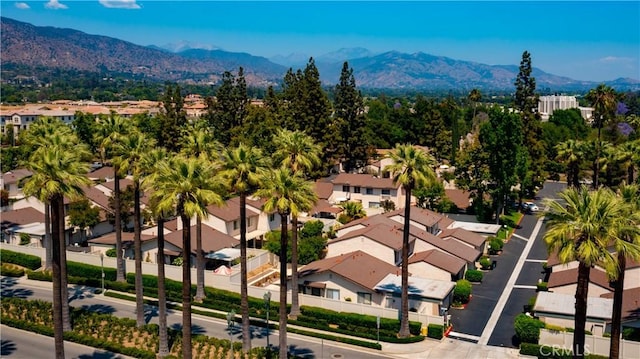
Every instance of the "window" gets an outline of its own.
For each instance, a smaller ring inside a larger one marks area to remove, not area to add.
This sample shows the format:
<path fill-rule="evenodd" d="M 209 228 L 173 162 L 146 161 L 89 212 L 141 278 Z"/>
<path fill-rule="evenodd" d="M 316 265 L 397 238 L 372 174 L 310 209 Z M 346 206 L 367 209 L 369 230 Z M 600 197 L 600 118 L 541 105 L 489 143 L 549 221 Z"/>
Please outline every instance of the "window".
<path fill-rule="evenodd" d="M 343 189 L 341 190 L 344 192 L 348 192 L 346 193 L 350 192 L 350 186 L 348 185 L 343 185 Z"/>
<path fill-rule="evenodd" d="M 368 195 L 372 195 L 373 193 L 373 189 L 371 188 L 366 188 L 366 194 Z"/>
<path fill-rule="evenodd" d="M 238 221 L 234 221 L 233 224 L 233 228 L 234 230 L 238 230 L 239 228 L 239 226 Z"/>
<path fill-rule="evenodd" d="M 249 217 L 247 219 L 247 227 L 251 227 L 252 223 L 252 219 L 253 218 Z"/>
<path fill-rule="evenodd" d="M 311 288 L 311 295 L 316 296 L 321 296 L 321 289 L 319 288 Z"/>
<path fill-rule="evenodd" d="M 271 215 L 270 213 L 268 218 L 270 222 L 276 221 L 275 220 L 275 214 L 272 213 Z"/>
<path fill-rule="evenodd" d="M 354 193 L 360 193 L 361 191 L 361 187 L 357 186 L 354 186 Z"/>
<path fill-rule="evenodd" d="M 358 303 L 362 304 L 366 304 L 371 305 L 371 301 L 372 297 L 371 293 L 358 292 L 357 294 L 358 298 Z"/>
<path fill-rule="evenodd" d="M 339 290 L 335 289 L 326 289 L 326 298 L 337 300 L 341 299 L 340 298 Z"/>
<path fill-rule="evenodd" d="M 382 189 L 381 194 L 384 195 L 390 195 L 390 189 Z"/>

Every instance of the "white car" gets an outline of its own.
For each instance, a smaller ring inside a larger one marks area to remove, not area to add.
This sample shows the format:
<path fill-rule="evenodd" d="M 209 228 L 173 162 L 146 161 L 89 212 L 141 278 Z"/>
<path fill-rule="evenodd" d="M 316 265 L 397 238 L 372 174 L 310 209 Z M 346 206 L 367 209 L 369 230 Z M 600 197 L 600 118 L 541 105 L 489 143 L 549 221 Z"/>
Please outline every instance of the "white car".
<path fill-rule="evenodd" d="M 523 209 L 527 210 L 531 212 L 536 212 L 540 209 L 539 208 L 535 203 L 531 202 L 524 202 L 523 205 Z"/>

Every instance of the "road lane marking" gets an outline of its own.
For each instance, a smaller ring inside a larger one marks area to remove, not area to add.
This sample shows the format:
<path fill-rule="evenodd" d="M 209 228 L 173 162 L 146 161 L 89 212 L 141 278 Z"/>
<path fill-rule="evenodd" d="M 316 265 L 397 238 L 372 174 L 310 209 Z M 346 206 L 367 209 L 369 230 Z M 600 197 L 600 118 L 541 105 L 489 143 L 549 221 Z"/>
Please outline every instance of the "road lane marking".
<path fill-rule="evenodd" d="M 516 289 L 537 289 L 537 286 L 527 285 L 514 285 L 513 288 Z"/>
<path fill-rule="evenodd" d="M 474 341 L 476 342 L 480 340 L 480 338 L 481 337 L 468 334 L 451 331 L 448 336 L 448 337 L 452 337 L 464 339 Z"/>
<path fill-rule="evenodd" d="M 515 233 L 513 233 L 512 236 L 526 241 L 530 241 L 528 240 L 530 239 L 523 236 L 519 235 Z"/>
<path fill-rule="evenodd" d="M 548 261 L 545 259 L 542 260 L 538 259 L 526 259 L 525 262 L 540 263 L 544 263 Z"/>
<path fill-rule="evenodd" d="M 535 241 L 535 239 L 543 224 L 543 218 L 539 218 L 529 239 L 533 238 L 533 240 L 528 240 L 526 245 L 506 285 L 482 333 L 478 344 L 483 345 L 487 345 L 490 337 L 494 330 L 500 316 L 512 291 L 516 281 L 524 265 L 526 259 Z"/>

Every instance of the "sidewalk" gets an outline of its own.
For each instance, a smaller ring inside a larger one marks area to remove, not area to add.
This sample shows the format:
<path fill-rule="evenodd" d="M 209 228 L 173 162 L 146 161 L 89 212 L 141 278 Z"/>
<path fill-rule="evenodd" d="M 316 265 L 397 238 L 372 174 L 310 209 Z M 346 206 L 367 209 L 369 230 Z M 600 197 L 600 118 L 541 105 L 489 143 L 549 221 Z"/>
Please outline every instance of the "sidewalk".
<path fill-rule="evenodd" d="M 344 346 L 351 348 L 358 348 L 364 351 L 386 355 L 391 358 L 404 358 L 408 359 L 431 358 L 463 359 L 468 358 L 486 359 L 513 358 L 519 358 L 518 349 L 489 346 L 477 344 L 449 338 L 446 337 L 439 341 L 434 339 L 428 338 L 421 342 L 406 344 L 400 344 L 381 342 L 382 349 L 379 351 L 337 342 L 333 342 L 334 345 Z M 289 324 L 288 327 L 311 332 L 323 333 L 337 336 L 365 341 L 376 342 L 358 337 L 340 334 Z M 50 288 L 52 282 L 44 282 L 27 279 L 26 276 L 21 278 L 16 278 L 17 282 L 28 283 L 29 286 Z M 194 309 L 221 314 L 227 314 L 224 312 L 194 305 Z M 105 297 L 105 299 L 119 301 L 125 301 L 127 300 L 110 297 Z M 119 293 L 135 298 L 132 294 L 128 293 L 118 292 Z M 146 297 L 145 299 L 156 300 L 158 298 Z M 171 304 L 181 305 L 179 303 L 175 303 L 171 302 Z M 312 337 L 306 337 L 309 339 L 315 339 Z M 69 284 L 70 288 L 75 285 Z"/>

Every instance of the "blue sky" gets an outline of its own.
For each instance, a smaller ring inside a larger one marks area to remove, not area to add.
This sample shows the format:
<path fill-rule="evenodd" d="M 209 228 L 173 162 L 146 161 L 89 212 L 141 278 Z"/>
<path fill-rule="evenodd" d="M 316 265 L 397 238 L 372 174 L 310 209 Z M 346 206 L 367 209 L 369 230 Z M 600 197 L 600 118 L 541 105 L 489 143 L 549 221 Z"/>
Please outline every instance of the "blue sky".
<path fill-rule="evenodd" d="M 111 0 L 78 1 L 72 0 L 32 1 L 0 1 L 0 9 L 3 16 L 41 26 L 67 27 L 93 34 L 114 37 L 142 45 L 161 45 L 183 41 L 216 46 L 228 51 L 245 52 L 266 57 L 296 53 L 317 56 L 342 48 L 363 47 L 375 52 L 395 50 L 411 53 L 419 51 L 436 55 L 490 64 L 518 64 L 525 49 L 532 54 L 533 66 L 554 74 L 581 80 L 601 81 L 624 77 L 640 78 L 640 1 L 609 2 L 581 1 L 558 2 L 550 1 L 527 2 L 523 1 L 447 1 L 443 2 L 427 1 L 394 2 L 374 1 L 337 2 L 323 1 L 282 2 L 268 1 L 169 1 Z"/>

